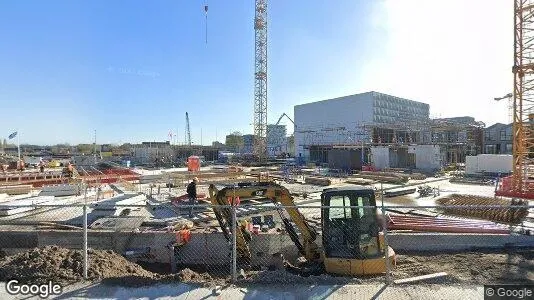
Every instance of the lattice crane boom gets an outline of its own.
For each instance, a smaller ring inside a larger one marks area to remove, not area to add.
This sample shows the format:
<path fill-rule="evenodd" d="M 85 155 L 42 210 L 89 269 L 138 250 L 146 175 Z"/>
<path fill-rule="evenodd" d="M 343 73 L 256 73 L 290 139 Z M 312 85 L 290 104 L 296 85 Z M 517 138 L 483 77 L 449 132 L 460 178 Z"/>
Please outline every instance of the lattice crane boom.
<path fill-rule="evenodd" d="M 266 142 L 267 124 L 267 0 L 255 0 L 255 17 L 254 21 L 255 37 L 255 63 L 254 102 L 254 148 L 254 153 L 260 161 L 264 161 L 267 156 L 267 146 Z"/>

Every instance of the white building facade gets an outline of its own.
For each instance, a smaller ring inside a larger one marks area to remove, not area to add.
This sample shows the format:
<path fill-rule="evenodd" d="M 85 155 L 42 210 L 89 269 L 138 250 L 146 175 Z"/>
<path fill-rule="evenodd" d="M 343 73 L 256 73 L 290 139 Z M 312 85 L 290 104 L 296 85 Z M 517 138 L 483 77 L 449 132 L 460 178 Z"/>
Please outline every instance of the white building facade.
<path fill-rule="evenodd" d="M 429 104 L 415 101 L 371 91 L 364 93 L 294 106 L 295 136 L 295 157 L 302 156 L 305 160 L 310 156 L 309 145 L 341 145 L 365 143 L 372 142 L 373 138 L 369 130 L 365 129 L 366 125 L 376 126 L 382 124 L 390 126 L 397 124 L 421 124 L 429 121 Z M 380 142 L 388 142 L 383 140 Z"/>

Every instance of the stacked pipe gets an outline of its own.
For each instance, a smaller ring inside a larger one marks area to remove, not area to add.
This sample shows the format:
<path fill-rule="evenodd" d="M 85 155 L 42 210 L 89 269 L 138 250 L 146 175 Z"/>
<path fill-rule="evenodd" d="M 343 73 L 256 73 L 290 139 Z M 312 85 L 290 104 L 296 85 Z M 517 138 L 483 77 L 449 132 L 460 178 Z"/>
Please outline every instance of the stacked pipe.
<path fill-rule="evenodd" d="M 528 201 L 519 199 L 520 200 L 499 199 L 488 197 L 454 194 L 437 200 L 437 203 L 442 206 L 445 212 L 452 215 L 466 216 L 494 221 L 498 222 L 514 224 L 521 223 L 528 214 Z M 466 206 L 465 208 L 459 207 L 446 207 L 449 206 Z M 503 206 L 501 207 L 485 207 L 483 206 Z"/>
<path fill-rule="evenodd" d="M 363 171 L 354 177 L 375 180 L 377 181 L 397 184 L 401 184 L 405 183 L 409 180 L 408 176 L 403 174 L 390 172 L 377 172 L 367 171 Z"/>
<path fill-rule="evenodd" d="M 331 180 L 327 178 L 313 177 L 305 177 L 305 183 L 308 184 L 323 186 L 328 186 L 331 184 Z"/>

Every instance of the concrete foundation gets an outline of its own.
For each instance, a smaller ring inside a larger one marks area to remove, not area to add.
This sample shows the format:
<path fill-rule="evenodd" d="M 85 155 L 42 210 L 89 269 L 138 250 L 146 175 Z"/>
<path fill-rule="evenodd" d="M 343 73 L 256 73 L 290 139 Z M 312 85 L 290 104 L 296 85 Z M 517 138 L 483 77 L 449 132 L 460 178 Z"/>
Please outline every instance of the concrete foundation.
<path fill-rule="evenodd" d="M 534 236 L 487 234 L 452 234 L 430 233 L 390 233 L 388 237 L 388 243 L 396 251 L 460 251 L 481 248 L 534 247 Z M 171 263 L 172 250 L 167 246 L 176 241 L 176 234 L 172 232 L 128 232 L 88 231 L 88 247 L 95 249 L 109 249 L 124 255 L 133 249 L 149 249 L 140 256 L 129 256 L 129 259 L 151 263 Z M 176 263 L 184 265 L 227 265 L 231 263 L 230 244 L 224 237 L 222 233 L 192 233 L 191 241 L 177 250 Z M 83 235 L 81 231 L 1 231 L 0 236 L 0 249 L 10 254 L 36 247 L 41 247 L 52 245 L 74 249 L 82 249 Z M 269 266 L 272 262 L 272 254 L 280 252 L 289 260 L 294 260 L 300 256 L 289 236 L 284 234 L 261 234 L 252 236 L 250 247 L 252 256 L 251 260 L 252 266 Z M 320 236 L 316 241 L 321 244 Z"/>
<path fill-rule="evenodd" d="M 479 248 L 496 248 L 494 249 L 509 247 L 534 247 L 534 236 L 518 235 L 490 234 L 458 234 L 436 233 L 392 233 L 388 235 L 388 242 L 391 247 L 397 251 L 456 251 L 469 250 Z"/>

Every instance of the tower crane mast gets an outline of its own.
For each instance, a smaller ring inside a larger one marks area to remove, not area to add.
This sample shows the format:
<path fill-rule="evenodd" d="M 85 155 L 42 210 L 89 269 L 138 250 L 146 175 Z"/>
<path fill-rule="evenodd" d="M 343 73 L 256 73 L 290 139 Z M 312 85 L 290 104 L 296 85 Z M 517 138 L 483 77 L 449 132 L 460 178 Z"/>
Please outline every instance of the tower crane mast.
<path fill-rule="evenodd" d="M 512 177 L 507 177 L 502 179 L 498 188 L 495 193 L 498 196 L 503 196 L 527 199 L 534 199 L 534 181 L 530 178 L 534 178 L 534 0 L 514 0 L 514 62 L 512 70 L 514 77 L 513 104 L 513 154 Z"/>
<path fill-rule="evenodd" d="M 254 21 L 255 37 L 255 53 L 254 108 L 254 137 L 253 152 L 260 162 L 264 161 L 267 156 L 267 145 L 266 141 L 267 125 L 267 0 L 255 0 L 255 17 Z"/>

